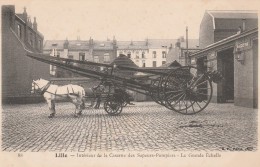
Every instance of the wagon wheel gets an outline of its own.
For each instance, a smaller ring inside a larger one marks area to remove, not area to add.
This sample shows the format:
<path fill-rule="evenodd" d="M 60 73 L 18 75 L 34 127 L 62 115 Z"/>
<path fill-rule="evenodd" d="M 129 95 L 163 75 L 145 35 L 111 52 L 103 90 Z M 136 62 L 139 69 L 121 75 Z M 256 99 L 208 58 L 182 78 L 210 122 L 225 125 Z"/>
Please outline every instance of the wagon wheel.
<path fill-rule="evenodd" d="M 159 77 L 152 81 L 151 85 L 150 86 L 150 90 L 149 92 L 152 99 L 157 103 L 166 107 L 167 108 L 171 109 L 168 105 L 165 100 L 165 96 L 164 91 L 163 93 L 165 83 L 167 78 L 165 77 L 167 76 L 162 76 L 160 77 Z"/>
<path fill-rule="evenodd" d="M 211 81 L 206 73 L 200 75 L 195 67 L 187 66 L 183 66 L 171 72 L 168 76 L 164 86 L 164 93 L 166 102 L 171 109 L 182 114 L 188 115 L 195 114 L 201 111 L 206 108 L 210 101 L 212 97 L 212 91 L 213 93 L 212 85 Z"/>
<path fill-rule="evenodd" d="M 104 108 L 105 110 L 108 114 L 113 116 L 118 115 L 122 112 L 123 106 L 121 101 L 115 98 L 114 94 L 113 96 L 108 96 L 104 104 Z"/>
<path fill-rule="evenodd" d="M 122 103 L 123 108 L 124 107 L 126 107 L 128 103 L 125 101 Z"/>
<path fill-rule="evenodd" d="M 160 85 L 161 81 L 161 77 L 159 77 L 154 80 L 152 80 L 150 85 L 149 90 L 148 92 L 153 100 L 157 103 L 161 105 L 162 105 L 161 99 L 162 100 L 160 97 L 161 97 L 160 95 L 160 91 L 159 91 L 161 87 Z"/>

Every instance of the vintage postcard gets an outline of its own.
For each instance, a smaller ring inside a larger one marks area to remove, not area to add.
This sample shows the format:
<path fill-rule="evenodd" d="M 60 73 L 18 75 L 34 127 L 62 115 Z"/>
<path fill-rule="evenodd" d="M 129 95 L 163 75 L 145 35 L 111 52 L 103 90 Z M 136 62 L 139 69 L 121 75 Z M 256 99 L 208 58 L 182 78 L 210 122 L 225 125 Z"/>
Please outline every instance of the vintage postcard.
<path fill-rule="evenodd" d="M 258 87 L 258 23 L 260 1 L 254 0 L 181 0 L 95 0 L 54 0 L 15 0 L 1 2 L 1 135 L 0 167 L 19 167 L 48 166 L 65 167 L 74 166 L 78 167 L 93 166 L 199 166 L 213 167 L 226 166 L 259 166 Z"/>

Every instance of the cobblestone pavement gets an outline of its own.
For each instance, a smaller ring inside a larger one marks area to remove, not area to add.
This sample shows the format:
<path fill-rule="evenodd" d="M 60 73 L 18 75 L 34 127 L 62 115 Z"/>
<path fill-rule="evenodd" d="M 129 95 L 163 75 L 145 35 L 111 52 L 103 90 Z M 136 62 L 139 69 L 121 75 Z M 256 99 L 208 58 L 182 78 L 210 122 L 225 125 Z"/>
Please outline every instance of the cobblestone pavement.
<path fill-rule="evenodd" d="M 232 104 L 215 104 L 211 103 L 206 109 L 197 115 L 185 116 L 169 110 L 152 102 L 140 102 L 135 105 L 124 108 L 123 112 L 118 116 L 110 116 L 102 109 L 92 109 L 84 110 L 82 116 L 78 118 L 73 117 L 74 106 L 70 103 L 58 103 L 56 106 L 57 114 L 55 118 L 50 119 L 46 116 L 50 115 L 46 103 L 23 105 L 4 105 L 2 108 L 2 151 L 31 151 L 35 152 L 40 151 L 73 151 L 77 152 L 92 151 L 179 151 L 191 150 L 206 151 L 253 151 L 257 149 L 257 111 L 249 108 L 237 107 Z"/>

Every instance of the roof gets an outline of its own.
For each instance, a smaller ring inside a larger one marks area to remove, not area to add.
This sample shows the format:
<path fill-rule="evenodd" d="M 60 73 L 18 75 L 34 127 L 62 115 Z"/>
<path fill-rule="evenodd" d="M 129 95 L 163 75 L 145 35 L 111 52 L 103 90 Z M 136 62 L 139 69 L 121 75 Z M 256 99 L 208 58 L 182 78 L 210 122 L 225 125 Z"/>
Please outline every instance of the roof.
<path fill-rule="evenodd" d="M 123 50 L 127 49 L 132 50 L 136 50 L 141 49 L 139 50 L 144 50 L 148 49 L 148 45 L 147 47 L 146 41 L 117 41 L 117 44 L 118 50 Z"/>
<path fill-rule="evenodd" d="M 208 51 L 217 47 L 227 45 L 227 44 L 235 41 L 236 40 L 240 40 L 238 39 L 244 38 L 250 35 L 254 34 L 258 35 L 258 28 L 255 28 L 250 30 L 240 33 L 242 34 L 236 34 L 226 38 L 222 40 L 209 45 L 205 48 L 193 53 L 188 56 L 190 57 L 195 56 L 206 52 L 207 51 Z"/>
<path fill-rule="evenodd" d="M 171 45 L 174 46 L 177 41 L 177 39 L 150 39 L 149 38 L 148 43 L 149 48 L 155 48 L 153 49 L 165 47 L 167 46 L 168 49 Z"/>
<path fill-rule="evenodd" d="M 55 48 L 59 49 L 63 49 L 63 45 L 65 41 L 66 40 L 46 40 L 43 47 L 43 50 L 50 50 L 54 48 L 55 45 Z"/>
<path fill-rule="evenodd" d="M 175 60 L 173 62 L 167 63 L 162 65 L 161 67 L 181 67 L 181 64 Z"/>
<path fill-rule="evenodd" d="M 68 48 L 71 50 L 88 50 L 89 48 L 89 41 L 75 40 L 69 40 L 69 44 Z M 63 46 L 66 40 L 46 40 L 45 44 L 44 45 L 43 50 L 50 50 L 54 48 L 62 50 L 63 48 L 64 50 L 64 46 Z"/>
<path fill-rule="evenodd" d="M 71 50 L 89 50 L 89 41 L 75 40 L 70 40 L 69 42 L 68 49 Z"/>
<path fill-rule="evenodd" d="M 123 50 L 127 49 L 132 50 L 130 49 L 136 50 L 141 49 L 145 50 L 146 49 L 155 49 L 166 48 L 170 48 L 170 47 L 175 45 L 175 43 L 179 40 L 177 39 L 149 39 L 146 41 L 147 40 L 141 41 L 119 41 L 117 42 L 118 50 Z M 189 39 L 189 48 L 197 48 L 197 47 L 199 44 L 199 40 L 197 39 Z M 181 47 L 186 47 L 186 42 L 184 38 L 184 41 L 181 42 Z"/>
<path fill-rule="evenodd" d="M 199 44 L 199 39 L 188 39 L 188 48 L 198 48 Z M 183 41 L 185 42 L 181 42 L 181 48 L 186 48 L 186 40 Z"/>
<path fill-rule="evenodd" d="M 257 19 L 258 17 L 257 11 L 251 10 L 253 11 L 249 10 L 242 10 L 244 11 L 236 10 L 207 10 L 206 12 L 210 14 L 211 16 L 215 18 L 232 19 Z"/>
<path fill-rule="evenodd" d="M 97 50 L 112 50 L 113 49 L 113 45 L 112 41 L 95 41 L 94 39 L 94 49 Z"/>
<path fill-rule="evenodd" d="M 112 65 L 122 66 L 131 67 L 138 68 L 138 66 L 130 59 L 126 56 L 124 55 L 118 55 L 120 56 L 116 58 L 111 64 Z"/>

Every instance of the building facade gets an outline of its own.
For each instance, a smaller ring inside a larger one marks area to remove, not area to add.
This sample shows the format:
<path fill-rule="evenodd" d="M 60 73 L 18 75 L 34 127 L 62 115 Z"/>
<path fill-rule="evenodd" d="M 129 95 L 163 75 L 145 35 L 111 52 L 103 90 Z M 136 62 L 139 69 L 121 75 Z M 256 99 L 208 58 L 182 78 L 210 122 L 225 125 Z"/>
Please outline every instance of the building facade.
<path fill-rule="evenodd" d="M 166 63 L 166 61 L 167 55 L 172 46 L 176 41 L 176 39 L 147 39 L 143 41 L 118 41 L 117 48 L 117 57 L 122 54 L 126 56 L 132 60 L 138 67 L 159 67 L 164 64 Z"/>
<path fill-rule="evenodd" d="M 110 41 L 96 41 L 91 38 L 88 40 L 79 40 L 81 39 L 75 40 L 47 40 L 44 45 L 43 53 L 48 54 L 52 56 L 71 59 L 83 61 L 90 61 L 100 63 L 106 63 L 108 64 L 112 62 L 116 57 L 116 40 Z M 55 77 L 70 77 L 75 76 L 74 74 L 68 71 L 64 72 L 66 73 L 61 72 L 66 70 L 59 70 L 54 66 L 50 65 L 50 74 Z"/>
<path fill-rule="evenodd" d="M 243 31 L 252 29 L 258 26 L 258 19 L 257 12 L 255 11 L 223 11 L 207 10 L 209 11 L 205 11 L 205 12 L 200 25 L 199 42 L 199 44 L 200 48 L 204 48 L 209 45 L 219 41 L 228 37 L 234 35 L 239 31 Z"/>
<path fill-rule="evenodd" d="M 190 54 L 199 50 L 199 40 L 197 39 L 189 39 L 188 42 L 182 38 L 183 39 L 177 39 L 177 41 L 173 47 L 169 50 L 166 60 L 167 62 L 171 62 L 176 61 L 182 65 L 183 66 L 189 65 L 190 64 L 190 60 L 188 56 Z"/>
<path fill-rule="evenodd" d="M 214 11 L 214 18 L 222 16 L 223 20 L 219 18 L 213 22 L 217 25 L 208 26 L 212 23 L 209 18 L 213 18 L 207 12 L 202 20 L 200 33 L 200 46 L 204 46 L 203 49 L 190 55 L 191 63 L 192 65 L 197 66 L 198 70 L 204 71 L 209 70 L 219 70 L 222 74 L 224 78 L 219 84 L 213 84 L 213 93 L 212 102 L 222 103 L 231 102 L 239 106 L 249 107 L 254 108 L 258 108 L 258 84 L 257 80 L 258 72 L 258 21 L 257 14 L 251 11 L 247 12 L 233 11 Z M 225 23 L 222 27 L 219 23 Z M 236 29 L 237 33 L 232 31 Z M 209 27 L 205 29 L 205 25 Z M 239 27 L 238 30 L 234 27 Z M 216 30 L 217 27 L 220 30 Z"/>
<path fill-rule="evenodd" d="M 5 103 L 23 103 L 35 101 L 42 100 L 41 97 L 37 97 L 31 94 L 31 86 L 33 79 L 42 78 L 49 79 L 49 66 L 36 60 L 27 57 L 23 45 L 24 44 L 26 48 L 34 52 L 42 53 L 43 47 L 43 35 L 38 31 L 37 26 L 36 18 L 34 18 L 33 24 L 27 15 L 26 8 L 24 8 L 24 12 L 21 14 L 16 14 L 14 5 L 3 5 L 2 8 L 2 101 Z"/>

